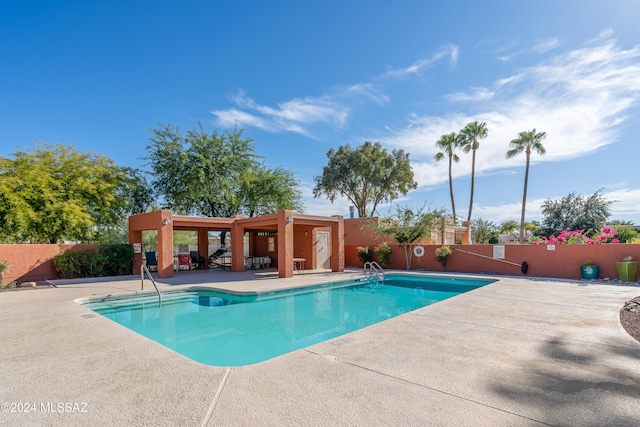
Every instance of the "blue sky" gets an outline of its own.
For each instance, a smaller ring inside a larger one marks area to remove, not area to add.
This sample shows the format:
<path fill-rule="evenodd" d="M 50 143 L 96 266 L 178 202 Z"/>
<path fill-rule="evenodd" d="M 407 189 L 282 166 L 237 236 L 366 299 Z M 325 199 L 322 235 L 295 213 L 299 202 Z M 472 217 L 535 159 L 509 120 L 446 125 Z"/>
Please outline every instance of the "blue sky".
<path fill-rule="evenodd" d="M 446 162 L 434 163 L 435 142 L 444 134 L 460 130 L 468 121 L 486 121 L 489 134 L 478 149 L 473 215 L 495 221 L 520 218 L 525 155 L 505 160 L 510 141 L 526 130 L 546 131 L 546 156 L 533 156 L 529 180 L 527 219 L 541 219 L 540 202 L 575 192 L 587 196 L 600 189 L 612 201 L 612 218 L 640 222 L 640 39 L 638 29 L 640 2 L 631 0 L 440 2 L 414 1 L 236 1 L 97 1 L 3 1 L 0 10 L 0 157 L 41 142 L 73 144 L 77 149 L 104 154 L 122 166 L 143 167 L 150 127 L 175 122 L 186 132 L 200 121 L 207 130 L 242 127 L 270 167 L 282 166 L 296 173 L 304 193 L 307 214 L 348 215 L 348 202 L 313 199 L 311 190 L 327 161 L 326 151 L 348 143 L 355 147 L 366 140 L 379 141 L 387 148 L 408 151 L 419 188 L 396 202 L 406 205 L 450 208 Z M 458 215 L 466 216 L 469 200 L 471 156 L 460 152 L 461 161 L 454 165 L 454 190 Z M 388 205 L 379 209 L 379 214 L 389 213 Z"/>

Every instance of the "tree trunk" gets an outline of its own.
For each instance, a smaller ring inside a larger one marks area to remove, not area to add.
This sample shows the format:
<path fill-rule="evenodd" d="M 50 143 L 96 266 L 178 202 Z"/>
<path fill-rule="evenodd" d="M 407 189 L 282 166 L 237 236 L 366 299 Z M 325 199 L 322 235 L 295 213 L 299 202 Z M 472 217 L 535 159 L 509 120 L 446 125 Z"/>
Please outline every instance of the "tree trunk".
<path fill-rule="evenodd" d="M 452 156 L 450 153 L 449 158 L 449 179 L 450 195 L 452 207 L 452 212 L 454 224 L 455 227 L 456 221 L 456 215 L 454 197 L 453 193 L 452 180 Z"/>
<path fill-rule="evenodd" d="M 521 216 L 520 229 L 519 243 L 522 244 L 524 243 L 524 229 L 525 215 L 526 199 L 528 182 L 528 178 L 530 159 L 530 152 L 531 151 L 527 150 L 526 155 L 526 164 L 524 182 L 524 188 L 523 195 Z"/>
<path fill-rule="evenodd" d="M 473 200 L 474 194 L 474 184 L 475 164 L 476 150 L 475 145 L 475 141 L 472 150 L 472 164 L 471 181 L 470 198 L 470 202 L 467 221 L 471 221 L 472 209 Z"/>
<path fill-rule="evenodd" d="M 403 244 L 403 247 L 407 264 L 407 270 L 410 270 L 411 266 L 413 250 L 412 252 L 412 245 L 410 244 Z"/>

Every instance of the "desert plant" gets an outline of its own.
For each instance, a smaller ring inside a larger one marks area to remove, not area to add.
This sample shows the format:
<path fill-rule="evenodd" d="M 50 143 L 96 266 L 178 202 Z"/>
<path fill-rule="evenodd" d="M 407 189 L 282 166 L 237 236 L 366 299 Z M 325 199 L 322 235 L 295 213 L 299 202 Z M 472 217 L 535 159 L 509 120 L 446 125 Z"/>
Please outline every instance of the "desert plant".
<path fill-rule="evenodd" d="M 451 249 L 450 247 L 445 245 L 435 250 L 435 256 L 439 263 L 440 262 L 443 267 L 444 270 L 446 270 L 446 266 L 449 258 L 452 253 Z"/>
<path fill-rule="evenodd" d="M 590 266 L 594 265 L 593 261 L 589 259 L 586 259 L 582 264 L 582 266 Z"/>
<path fill-rule="evenodd" d="M 17 284 L 16 281 L 13 281 L 7 284 L 1 284 L 1 279 L 0 281 L 0 289 L 11 289 L 15 288 Z"/>
<path fill-rule="evenodd" d="M 367 246 L 363 247 L 357 247 L 358 256 L 363 265 L 368 262 L 372 262 L 373 260 L 373 251 Z"/>
<path fill-rule="evenodd" d="M 389 266 L 392 252 L 392 250 L 387 243 L 388 242 L 383 242 L 375 248 L 375 252 L 379 263 L 381 267 L 386 268 Z"/>

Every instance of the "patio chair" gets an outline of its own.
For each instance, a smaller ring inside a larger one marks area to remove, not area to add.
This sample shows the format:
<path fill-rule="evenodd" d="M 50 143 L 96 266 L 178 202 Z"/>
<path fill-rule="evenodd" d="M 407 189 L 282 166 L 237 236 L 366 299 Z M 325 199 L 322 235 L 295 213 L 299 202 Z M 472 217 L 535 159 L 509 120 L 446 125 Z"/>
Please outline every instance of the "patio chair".
<path fill-rule="evenodd" d="M 192 257 L 188 254 L 179 254 L 177 255 L 178 263 L 178 271 L 180 270 L 181 266 L 186 266 L 188 270 L 192 270 L 193 266 L 191 258 Z"/>
<path fill-rule="evenodd" d="M 204 257 L 201 256 L 198 251 L 190 251 L 190 255 L 192 263 L 193 264 L 199 269 L 204 269 L 205 267 L 205 261 Z"/>
<path fill-rule="evenodd" d="M 155 267 L 156 272 L 158 269 L 158 264 L 156 254 L 155 252 L 145 252 L 145 255 L 147 268 L 151 269 L 151 267 Z"/>

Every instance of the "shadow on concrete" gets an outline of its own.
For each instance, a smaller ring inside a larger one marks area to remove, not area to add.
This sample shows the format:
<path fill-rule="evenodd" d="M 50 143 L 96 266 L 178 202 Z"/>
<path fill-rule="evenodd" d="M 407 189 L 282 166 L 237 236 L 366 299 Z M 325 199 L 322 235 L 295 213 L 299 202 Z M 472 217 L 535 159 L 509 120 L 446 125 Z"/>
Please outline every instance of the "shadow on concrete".
<path fill-rule="evenodd" d="M 626 342 L 612 340 L 608 343 L 596 344 L 552 338 L 542 344 L 537 354 L 525 368 L 525 374 L 515 377 L 510 382 L 495 382 L 489 389 L 518 406 L 523 405 L 532 406 L 537 414 L 544 413 L 544 419 L 534 416 L 540 421 L 554 425 L 606 426 L 622 426 L 639 425 L 640 407 L 638 400 L 640 396 L 640 347 Z"/>

